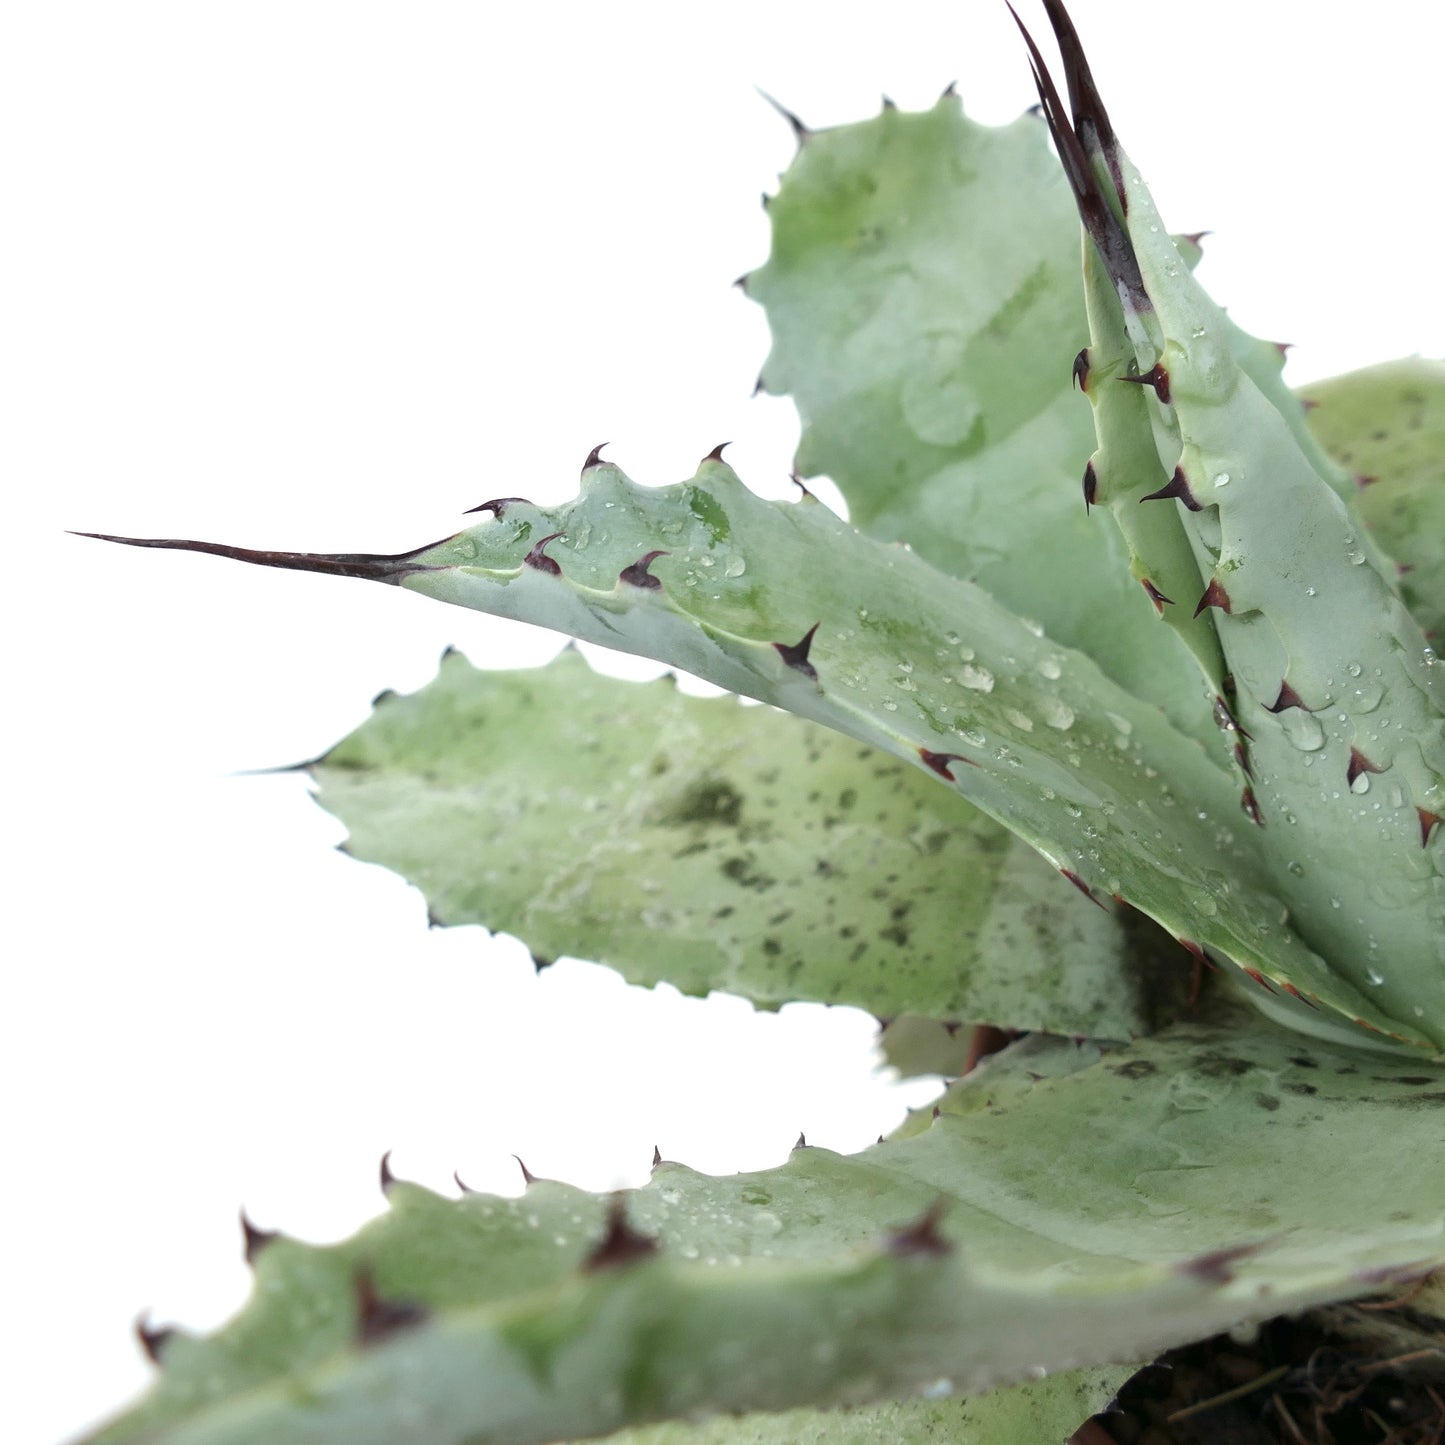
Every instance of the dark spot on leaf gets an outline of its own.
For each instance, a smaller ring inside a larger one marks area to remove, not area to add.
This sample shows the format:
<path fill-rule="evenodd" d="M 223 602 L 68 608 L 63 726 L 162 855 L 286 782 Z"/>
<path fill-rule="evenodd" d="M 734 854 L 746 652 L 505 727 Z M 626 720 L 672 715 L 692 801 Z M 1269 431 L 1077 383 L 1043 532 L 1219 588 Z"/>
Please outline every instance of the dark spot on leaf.
<path fill-rule="evenodd" d="M 1108 1066 L 1111 1072 L 1121 1077 L 1136 1080 L 1148 1077 L 1158 1072 L 1158 1066 L 1153 1062 L 1146 1059 L 1135 1059 L 1117 1064 L 1112 1064 Z"/>
<path fill-rule="evenodd" d="M 725 779 L 705 778 L 694 783 L 659 811 L 656 821 L 663 827 L 706 826 L 738 827 L 744 798 L 731 783 Z"/>
<path fill-rule="evenodd" d="M 1248 1072 L 1255 1067 L 1250 1061 L 1238 1057 L 1207 1053 L 1201 1055 L 1195 1060 L 1194 1067 L 1197 1072 L 1205 1077 L 1214 1078 L 1238 1077 Z"/>

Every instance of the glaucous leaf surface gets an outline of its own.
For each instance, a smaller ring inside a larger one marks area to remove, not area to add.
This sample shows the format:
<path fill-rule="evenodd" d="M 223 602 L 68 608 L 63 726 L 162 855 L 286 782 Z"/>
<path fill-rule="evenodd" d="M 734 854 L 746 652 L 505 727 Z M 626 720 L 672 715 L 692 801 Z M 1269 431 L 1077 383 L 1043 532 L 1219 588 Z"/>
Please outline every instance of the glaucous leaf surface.
<path fill-rule="evenodd" d="M 808 134 L 770 205 L 772 255 L 745 279 L 746 292 L 765 307 L 774 341 L 761 378 L 768 391 L 793 397 L 804 426 L 795 464 L 803 477 L 827 475 L 841 488 L 853 524 L 884 541 L 903 540 L 940 569 L 977 582 L 1061 642 L 1088 652 L 1110 678 L 1163 707 L 1175 723 L 1215 748 L 1217 737 L 1188 657 L 1163 627 L 1135 579 L 1119 535 L 1086 515 L 1079 482 L 1094 442 L 1089 407 L 1071 388 L 1070 362 L 1088 337 L 1079 272 L 1079 225 L 1043 123 L 1031 114 L 1001 128 L 974 123 L 948 93 L 928 112 L 885 111 L 869 121 Z"/>
<path fill-rule="evenodd" d="M 714 1411 L 778 1411 L 956 1391 L 967 1395 L 1043 1373 L 1133 1359 L 1254 1319 L 1387 1287 L 1445 1264 L 1445 1181 L 1440 1075 L 1411 1064 L 1301 1040 L 1241 1010 L 1110 1051 L 1032 1036 L 953 1087 L 938 1111 L 855 1157 L 802 1147 L 779 1169 L 718 1179 L 660 1161 L 647 1187 L 610 1200 L 540 1180 L 519 1200 L 467 1194 L 457 1201 L 393 1180 L 387 1213 L 345 1244 L 317 1248 L 279 1237 L 252 1243 L 257 1285 L 246 1312 L 209 1340 L 174 1334 L 157 1347 L 164 1368 L 149 1399 L 94 1439 L 200 1445 L 257 1441 L 544 1442 Z M 1322 1185 L 1321 1160 L 1346 1160 Z"/>
<path fill-rule="evenodd" d="M 1445 637 L 1445 361 L 1415 357 L 1386 363 L 1308 385 L 1300 391 L 1308 406 L 1307 423 L 1329 453 L 1358 478 L 1353 505 L 1377 540 L 1401 568 L 1400 593 L 1425 632 L 1438 642 Z"/>
<path fill-rule="evenodd" d="M 688 993 L 725 989 L 770 1006 L 798 999 L 851 1004 L 885 1016 L 905 1011 L 1123 1040 L 1148 1028 L 1147 1010 L 1123 930 L 1113 912 L 1096 906 L 1010 833 L 917 768 L 830 730 L 735 700 L 687 697 L 668 679 L 639 685 L 594 673 L 573 649 L 542 669 L 482 672 L 453 652 L 428 687 L 406 698 L 384 693 L 369 720 L 312 766 L 323 804 L 347 825 L 352 855 L 391 867 L 423 890 L 435 921 L 511 931 L 543 958 L 572 955 L 611 965 L 634 983 L 669 982 Z"/>

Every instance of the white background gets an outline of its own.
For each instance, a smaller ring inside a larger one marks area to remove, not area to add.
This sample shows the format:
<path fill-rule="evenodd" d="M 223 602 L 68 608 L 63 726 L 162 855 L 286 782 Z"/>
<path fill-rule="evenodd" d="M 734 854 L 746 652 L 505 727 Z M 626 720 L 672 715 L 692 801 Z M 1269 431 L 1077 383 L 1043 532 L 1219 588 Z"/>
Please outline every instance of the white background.
<path fill-rule="evenodd" d="M 881 94 L 922 107 L 953 79 L 976 117 L 1002 123 L 1034 100 L 1018 36 L 996 2 L 699 4 L 31 3 L 6 9 L 0 43 L 3 192 L 8 821 L 3 1265 L 7 1440 L 53 1441 L 116 1405 L 147 1376 L 128 1329 L 136 1311 L 209 1328 L 242 1302 L 246 1287 L 235 1211 L 308 1238 L 338 1238 L 379 1208 L 377 1156 L 431 1186 L 516 1187 L 515 1150 L 533 1170 L 603 1189 L 644 1179 L 652 1149 L 714 1171 L 777 1163 L 800 1130 L 832 1148 L 857 1149 L 900 1117 L 904 1094 L 874 1077 L 866 1016 L 648 995 L 581 963 L 535 975 L 522 947 L 472 929 L 428 934 L 422 900 L 396 878 L 331 851 L 342 835 L 295 778 L 232 775 L 317 755 L 362 718 L 375 691 L 420 687 L 448 642 L 485 665 L 542 661 L 552 639 L 383 588 L 76 540 L 62 529 L 199 537 L 302 550 L 402 550 L 456 530 L 460 510 L 498 493 L 561 501 L 594 442 L 648 484 L 681 479 L 718 440 L 755 488 L 783 496 L 796 427 L 786 401 L 747 398 L 767 344 L 762 314 L 728 285 L 768 251 L 759 194 L 788 162 L 792 138 L 752 88 L 766 88 L 817 127 L 871 114 Z M 1076 3 L 1075 11 L 1118 128 L 1177 230 L 1211 229 L 1202 277 L 1251 330 L 1294 343 L 1293 381 L 1445 344 L 1440 278 L 1440 9 L 1380 0 L 1338 22 L 1317 3 Z"/>

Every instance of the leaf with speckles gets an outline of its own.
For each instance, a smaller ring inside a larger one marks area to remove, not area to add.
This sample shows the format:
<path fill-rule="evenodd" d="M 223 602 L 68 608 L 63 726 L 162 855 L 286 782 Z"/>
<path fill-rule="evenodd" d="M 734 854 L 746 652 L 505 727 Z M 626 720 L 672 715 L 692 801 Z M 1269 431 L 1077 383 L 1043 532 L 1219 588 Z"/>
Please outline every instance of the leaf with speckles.
<path fill-rule="evenodd" d="M 1307 423 L 1332 457 L 1357 478 L 1353 506 L 1380 545 L 1401 568 L 1400 593 L 1425 632 L 1439 644 L 1445 639 L 1445 361 L 1415 357 L 1383 364 L 1305 386 L 1300 393 L 1308 405 Z"/>
<path fill-rule="evenodd" d="M 503 1441 L 526 1445 L 709 1413 L 857 1405 L 955 1390 L 967 1396 L 1039 1373 L 1141 1359 L 1177 1343 L 1277 1313 L 1388 1289 L 1445 1263 L 1445 1150 L 1440 1149 L 1440 1075 L 1345 1048 L 1311 1045 L 1241 1010 L 1105 1053 L 1034 1035 L 993 1058 L 901 1137 L 849 1157 L 801 1147 L 777 1170 L 713 1178 L 671 1162 L 655 1166 L 650 1183 L 614 1202 L 541 1180 L 516 1200 L 466 1194 L 459 1201 L 393 1181 L 387 1213 L 346 1243 L 318 1248 L 277 1236 L 255 1254 L 256 1286 L 246 1311 L 211 1339 L 172 1333 L 158 1348 L 162 1372 L 149 1398 L 93 1438 L 97 1444 L 202 1445 Z M 1321 1159 L 1348 1159 L 1320 1189 Z M 1381 1210 L 1380 1180 L 1390 1180 L 1388 1218 Z"/>
<path fill-rule="evenodd" d="M 610 463 L 586 467 L 577 499 L 549 509 L 513 499 L 477 526 L 429 547 L 390 558 L 285 554 L 171 540 L 137 544 L 207 550 L 242 560 L 389 582 L 444 601 L 530 622 L 623 651 L 637 652 L 828 726 L 920 767 L 1033 845 L 1083 889 L 1123 899 L 1176 935 L 1313 1002 L 1310 1007 L 1431 1053 L 1445 1040 L 1445 1020 L 1415 1023 L 1383 1011 L 1330 968 L 1288 925 L 1276 894 L 1262 888 L 1264 835 L 1241 814 L 1233 782 L 1194 741 L 1177 732 L 1156 708 L 1111 683 L 1088 657 L 1060 646 L 970 582 L 945 576 L 911 551 L 865 537 L 815 501 L 776 502 L 760 499 L 721 461 L 706 457 L 690 480 L 662 488 L 640 487 Z M 630 580 L 631 568 L 650 555 L 649 586 Z"/>
<path fill-rule="evenodd" d="M 1128 1039 L 1149 1024 L 1139 973 L 1116 913 L 1095 907 L 1041 858 L 928 774 L 829 730 L 734 700 L 687 697 L 669 679 L 641 685 L 595 674 L 574 650 L 541 669 L 486 673 L 450 653 L 434 681 L 412 697 L 384 696 L 369 720 L 312 767 L 322 803 L 348 826 L 351 855 L 393 868 L 421 888 L 436 922 L 478 924 L 515 934 L 540 956 L 576 955 L 611 965 L 634 983 L 668 982 L 689 993 L 725 989 L 773 1007 L 797 998 L 850 1004 L 890 1016 L 906 1010 L 1028 1029 Z"/>
<path fill-rule="evenodd" d="M 1085 1418 L 1104 1410 L 1136 1368 L 1132 1366 L 1109 1366 L 1085 1370 L 1074 1370 L 966 1399 L 921 1399 L 848 1410 L 797 1410 L 775 1415 L 759 1414 L 644 1427 L 607 1436 L 604 1445 L 930 1445 L 1048 1445 L 1067 1440 Z"/>

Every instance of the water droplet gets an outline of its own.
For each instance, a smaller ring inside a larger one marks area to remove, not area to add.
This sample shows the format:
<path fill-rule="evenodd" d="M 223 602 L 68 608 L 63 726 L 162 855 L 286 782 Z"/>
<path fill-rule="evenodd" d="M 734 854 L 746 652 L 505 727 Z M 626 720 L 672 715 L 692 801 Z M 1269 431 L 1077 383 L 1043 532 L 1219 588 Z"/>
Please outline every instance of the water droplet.
<path fill-rule="evenodd" d="M 1305 871 L 1302 864 L 1292 859 L 1287 865 L 1287 871 L 1292 875 L 1298 877 L 1303 876 Z"/>
<path fill-rule="evenodd" d="M 1231 480 L 1231 475 L 1227 472 L 1222 472 L 1213 479 L 1213 485 L 1217 488 L 1227 486 Z"/>
<path fill-rule="evenodd" d="M 1368 792 L 1370 787 L 1370 775 L 1366 772 L 1360 772 L 1350 785 L 1351 792 L 1357 795 L 1362 795 Z"/>
<path fill-rule="evenodd" d="M 1074 710 L 1059 698 L 1043 698 L 1041 702 L 1040 710 L 1044 721 L 1047 725 L 1061 731 L 1066 731 L 1073 725 L 1075 718 Z"/>
<path fill-rule="evenodd" d="M 1057 658 L 1047 657 L 1040 660 L 1037 664 L 1037 671 L 1043 676 L 1051 680 L 1057 680 L 1061 675 L 1061 665 Z"/>
<path fill-rule="evenodd" d="M 1024 732 L 1031 732 L 1034 726 L 1033 721 L 1028 715 L 1014 708 L 1005 708 L 1005 715 L 1012 724 Z"/>
<path fill-rule="evenodd" d="M 976 653 L 971 647 L 965 646 L 959 647 L 959 655 L 960 659 L 966 662 L 974 660 Z"/>
<path fill-rule="evenodd" d="M 1336 897 L 1331 897 L 1329 901 L 1332 908 L 1336 910 L 1340 909 L 1342 905 L 1340 900 Z"/>
<path fill-rule="evenodd" d="M 899 660 L 896 665 L 901 672 L 908 674 L 913 671 L 913 664 L 906 660 Z"/>
<path fill-rule="evenodd" d="M 951 646 L 958 646 L 961 640 L 960 636 L 955 632 L 951 631 L 945 634 L 945 641 Z"/>
<path fill-rule="evenodd" d="M 1313 597 L 1317 596 L 1317 589 L 1312 586 L 1305 588 L 1305 595 L 1309 597 Z"/>
<path fill-rule="evenodd" d="M 958 680 L 963 686 L 986 693 L 991 692 L 994 686 L 994 676 L 987 669 L 966 664 L 960 670 Z"/>
<path fill-rule="evenodd" d="M 1372 966 L 1366 968 L 1366 976 L 1368 981 L 1371 985 L 1378 986 L 1383 985 L 1385 981 L 1384 977 Z"/>
<path fill-rule="evenodd" d="M 735 554 L 729 558 L 724 567 L 724 575 L 730 578 L 734 578 L 742 575 L 746 569 L 746 561 L 740 556 Z"/>
<path fill-rule="evenodd" d="M 890 712 L 896 712 L 898 708 L 898 704 L 894 701 L 886 698 L 883 702 L 884 709 Z"/>
<path fill-rule="evenodd" d="M 1313 752 L 1323 747 L 1325 740 L 1324 728 L 1316 717 L 1297 708 L 1288 708 L 1278 715 L 1281 726 L 1289 742 L 1296 748 L 1305 752 Z"/>

